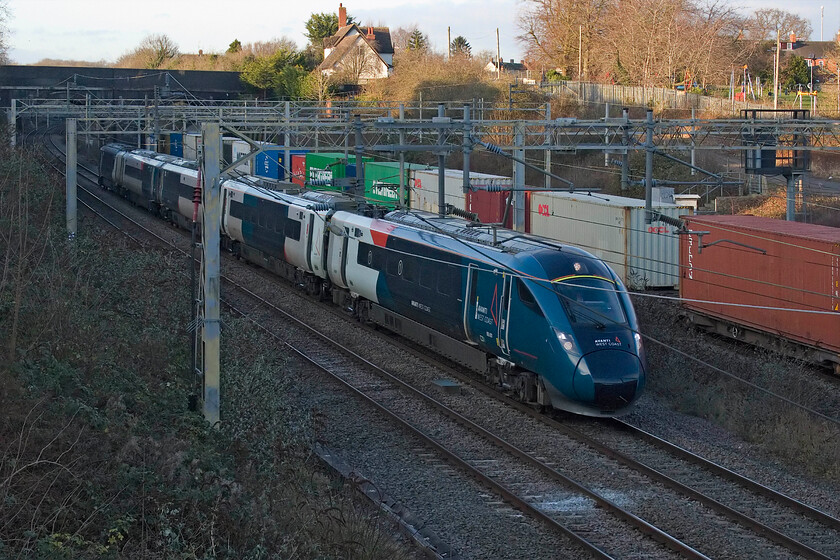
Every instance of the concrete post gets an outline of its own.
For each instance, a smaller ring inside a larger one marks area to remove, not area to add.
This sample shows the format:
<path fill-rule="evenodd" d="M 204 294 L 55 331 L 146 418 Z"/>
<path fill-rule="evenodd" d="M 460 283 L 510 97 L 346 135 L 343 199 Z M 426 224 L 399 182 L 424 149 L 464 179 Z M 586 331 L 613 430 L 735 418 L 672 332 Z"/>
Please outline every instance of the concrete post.
<path fill-rule="evenodd" d="M 463 108 L 463 137 L 462 141 L 463 161 L 463 193 L 466 195 L 470 186 L 470 167 L 471 141 L 471 131 L 472 127 L 470 111 L 470 106 L 465 104 Z M 465 195 L 465 210 L 470 211 L 466 206 L 466 197 Z"/>
<path fill-rule="evenodd" d="M 652 197 L 653 175 L 653 157 L 654 153 L 653 134 L 654 130 L 653 111 L 648 108 L 646 119 L 646 139 L 645 146 L 646 154 L 645 177 L 645 200 L 646 216 L 645 223 L 649 225 L 652 221 Z"/>
<path fill-rule="evenodd" d="M 786 176 L 787 183 L 786 196 L 786 221 L 795 221 L 795 195 L 796 175 L 792 174 Z"/>
<path fill-rule="evenodd" d="M 551 173 L 552 171 L 552 164 L 551 149 L 544 149 L 544 162 L 545 170 Z M 551 105 L 549 101 L 545 105 L 545 119 L 547 123 L 551 120 Z M 544 142 L 546 146 L 551 145 L 551 130 L 547 125 L 545 133 L 545 138 Z M 551 177 L 548 175 L 544 175 L 544 186 L 547 190 L 551 188 Z"/>
<path fill-rule="evenodd" d="M 68 237 L 71 240 L 75 238 L 77 231 L 77 123 L 76 119 L 66 119 L 66 222 Z"/>
<path fill-rule="evenodd" d="M 363 126 L 360 115 L 354 116 L 355 140 L 355 149 L 356 177 L 354 193 L 356 197 L 357 207 L 361 213 L 366 206 L 365 193 L 365 188 L 364 149 Z"/>
<path fill-rule="evenodd" d="M 9 122 L 11 135 L 10 136 L 10 144 L 12 148 L 16 147 L 17 123 L 17 99 L 11 99 L 11 105 Z M 37 112 L 36 114 L 36 130 L 37 128 Z"/>
<path fill-rule="evenodd" d="M 397 208 L 402 209 L 405 207 L 405 190 L 406 186 L 405 181 L 405 152 L 401 149 L 399 152 L 399 202 Z M 405 117 L 405 103 L 399 103 L 399 120 L 404 123 Z M 399 142 L 401 146 L 405 146 L 405 133 L 404 129 L 400 128 L 399 133 Z"/>
<path fill-rule="evenodd" d="M 622 111 L 625 124 L 622 127 L 622 145 L 625 147 L 622 154 L 621 167 L 621 191 L 626 192 L 629 188 L 629 152 L 628 148 L 629 144 L 629 109 L 625 107 Z"/>
<path fill-rule="evenodd" d="M 285 101 L 285 125 L 284 144 L 285 148 L 284 153 L 284 171 L 281 180 L 291 181 L 292 177 L 291 172 L 291 152 L 290 147 L 291 139 L 290 128 L 291 124 L 290 111 L 290 101 Z"/>
<path fill-rule="evenodd" d="M 514 213 L 514 221 L 513 225 L 515 230 L 521 232 L 525 232 L 525 165 L 521 162 L 525 160 L 524 139 L 524 123 L 520 121 L 515 123 L 514 128 L 514 157 L 520 161 L 514 161 L 513 168 L 513 179 L 514 191 L 513 195 Z"/>
<path fill-rule="evenodd" d="M 443 128 L 438 128 L 438 135 L 437 144 L 442 147 L 438 153 L 438 215 L 443 218 L 446 214 L 445 205 L 445 161 L 446 157 L 443 148 L 445 137 Z M 438 117 L 443 118 L 445 115 L 445 109 L 443 104 L 438 104 Z"/>
<path fill-rule="evenodd" d="M 220 234 L 221 212 L 220 174 L 221 138 L 219 123 L 204 123 L 202 127 L 203 156 L 202 160 L 203 180 L 202 192 L 203 218 L 202 226 L 204 309 L 202 329 L 204 376 L 204 397 L 203 410 L 205 419 L 212 425 L 216 425 L 220 420 Z"/>

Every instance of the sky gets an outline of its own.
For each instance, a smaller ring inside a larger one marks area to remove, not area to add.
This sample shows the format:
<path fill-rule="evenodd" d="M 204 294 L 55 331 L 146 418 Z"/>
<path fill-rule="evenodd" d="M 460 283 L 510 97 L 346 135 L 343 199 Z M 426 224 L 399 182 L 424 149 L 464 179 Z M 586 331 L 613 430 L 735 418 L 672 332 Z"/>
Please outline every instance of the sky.
<path fill-rule="evenodd" d="M 292 39 L 301 48 L 307 44 L 304 24 L 312 13 L 328 12 L 337 13 L 339 1 L 335 0 L 247 0 L 238 2 L 213 0 L 182 0 L 130 2 L 122 0 L 5 0 L 10 13 L 9 30 L 10 59 L 17 64 L 31 64 L 45 58 L 112 62 L 137 46 L 149 34 L 164 33 L 174 40 L 183 53 L 224 52 L 234 39 L 247 43 L 285 37 Z M 501 58 L 521 60 L 524 50 L 515 37 L 520 33 L 516 23 L 525 3 L 521 0 L 342 0 L 350 15 L 363 24 L 382 25 L 392 28 L 417 26 L 430 37 L 433 48 L 444 53 L 446 49 L 448 25 L 451 29 L 451 37 L 465 36 L 475 54 L 483 51 L 496 52 L 496 29 L 499 28 Z M 798 0 L 795 12 L 810 21 L 814 30 L 811 40 L 820 40 L 820 6 L 824 6 L 823 36 L 826 41 L 832 39 L 840 26 L 840 1 Z M 732 5 L 747 13 L 758 8 L 778 8 L 791 11 L 791 3 L 783 0 L 728 0 Z"/>

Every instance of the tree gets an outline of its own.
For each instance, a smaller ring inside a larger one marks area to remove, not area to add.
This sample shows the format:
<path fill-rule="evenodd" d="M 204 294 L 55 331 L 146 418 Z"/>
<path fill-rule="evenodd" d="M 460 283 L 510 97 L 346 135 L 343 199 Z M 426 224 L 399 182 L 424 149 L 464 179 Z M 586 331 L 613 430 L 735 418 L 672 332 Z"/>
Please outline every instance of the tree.
<path fill-rule="evenodd" d="M 234 54 L 239 52 L 242 50 L 242 46 L 241 42 L 237 39 L 234 39 L 234 41 L 230 43 L 229 47 L 226 52 L 229 54 Z"/>
<path fill-rule="evenodd" d="M 333 35 L 338 31 L 338 16 L 334 13 L 313 13 L 305 24 L 306 31 L 306 35 L 311 44 L 322 47 L 324 39 Z M 348 25 L 354 22 L 352 17 L 348 15 L 347 20 Z"/>
<path fill-rule="evenodd" d="M 796 55 L 790 57 L 781 72 L 781 83 L 784 88 L 791 89 L 796 89 L 798 85 L 810 84 L 810 68 L 804 58 Z"/>
<path fill-rule="evenodd" d="M 559 69 L 566 76 L 577 75 L 579 61 L 582 75 L 591 75 L 595 62 L 605 60 L 602 53 L 604 45 L 606 18 L 614 3 L 609 0 L 523 0 L 524 8 L 520 13 L 518 25 L 523 32 L 518 38 L 526 45 L 526 57 L 541 64 Z"/>
<path fill-rule="evenodd" d="M 8 30 L 7 23 L 10 15 L 6 0 L 0 0 L 0 64 L 7 64 L 10 62 L 8 56 Z"/>
<path fill-rule="evenodd" d="M 423 34 L 419 29 L 415 29 L 411 34 L 409 38 L 407 43 L 407 47 L 409 50 L 420 51 L 424 51 L 428 50 L 429 41 L 427 35 Z"/>
<path fill-rule="evenodd" d="M 453 39 L 450 45 L 450 54 L 453 56 L 461 56 L 469 58 L 471 54 L 471 47 L 468 41 L 464 37 L 460 35 Z"/>
<path fill-rule="evenodd" d="M 154 34 L 146 37 L 136 49 L 120 57 L 116 64 L 119 67 L 139 67 L 151 69 L 157 69 L 163 67 L 167 62 L 171 61 L 179 55 L 179 49 L 173 40 L 165 34 Z"/>
<path fill-rule="evenodd" d="M 775 41 L 777 30 L 781 39 L 785 40 L 791 34 L 795 34 L 798 39 L 808 39 L 812 31 L 810 23 L 805 19 L 793 13 L 778 9 L 764 8 L 755 11 L 754 15 L 746 21 L 745 26 L 751 39 L 762 41 L 763 40 Z"/>
<path fill-rule="evenodd" d="M 282 48 L 267 56 L 256 56 L 250 55 L 244 62 L 239 78 L 245 83 L 261 91 L 264 97 L 270 91 L 278 89 L 284 82 L 284 68 L 291 66 L 300 66 L 301 58 L 301 53 L 286 48 Z"/>

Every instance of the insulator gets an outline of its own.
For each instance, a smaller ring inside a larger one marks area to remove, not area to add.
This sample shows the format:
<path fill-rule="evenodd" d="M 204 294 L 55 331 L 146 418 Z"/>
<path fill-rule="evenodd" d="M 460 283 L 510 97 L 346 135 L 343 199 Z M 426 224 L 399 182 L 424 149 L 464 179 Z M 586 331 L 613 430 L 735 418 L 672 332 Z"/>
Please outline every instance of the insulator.
<path fill-rule="evenodd" d="M 477 214 L 465 211 L 454 206 L 450 204 L 445 204 L 445 210 L 447 215 L 453 215 L 470 220 L 475 222 L 479 221 Z"/>
<path fill-rule="evenodd" d="M 332 184 L 332 180 L 311 180 L 306 183 L 306 185 L 311 186 L 329 186 Z"/>
<path fill-rule="evenodd" d="M 501 155 L 505 155 L 505 152 L 499 147 L 495 145 L 490 143 L 483 142 L 481 143 L 488 151 Z"/>
<path fill-rule="evenodd" d="M 330 204 L 326 203 L 317 203 L 315 204 L 307 205 L 307 209 L 309 209 L 317 212 L 320 211 L 327 211 L 331 209 L 331 208 Z"/>
<path fill-rule="evenodd" d="M 484 190 L 488 192 L 508 192 L 512 190 L 511 186 L 495 185 L 487 185 L 486 187 L 482 187 L 481 190 Z"/>
<path fill-rule="evenodd" d="M 201 202 L 201 188 L 200 186 L 196 186 L 193 190 L 193 202 L 197 204 Z"/>

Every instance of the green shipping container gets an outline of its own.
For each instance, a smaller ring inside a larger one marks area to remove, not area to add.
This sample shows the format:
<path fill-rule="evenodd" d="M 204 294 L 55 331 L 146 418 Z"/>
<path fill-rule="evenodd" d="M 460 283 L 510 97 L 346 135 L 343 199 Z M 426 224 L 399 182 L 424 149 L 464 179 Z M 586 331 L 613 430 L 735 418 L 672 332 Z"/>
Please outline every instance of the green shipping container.
<path fill-rule="evenodd" d="M 399 162 L 371 162 L 365 164 L 365 195 L 368 201 L 393 208 L 398 207 L 400 182 L 399 171 Z M 413 171 L 417 169 L 426 169 L 427 166 L 408 163 L 404 163 L 404 169 L 405 179 L 404 183 L 403 204 L 405 208 L 409 208 Z"/>
<path fill-rule="evenodd" d="M 306 183 L 316 189 L 325 190 L 344 191 L 345 187 L 333 185 L 333 180 L 351 177 L 355 177 L 355 157 L 352 153 L 346 157 L 344 153 L 311 153 L 306 153 L 306 160 L 305 179 Z M 372 157 L 363 157 L 364 162 L 372 161 Z M 314 182 L 320 184 L 310 185 Z"/>

